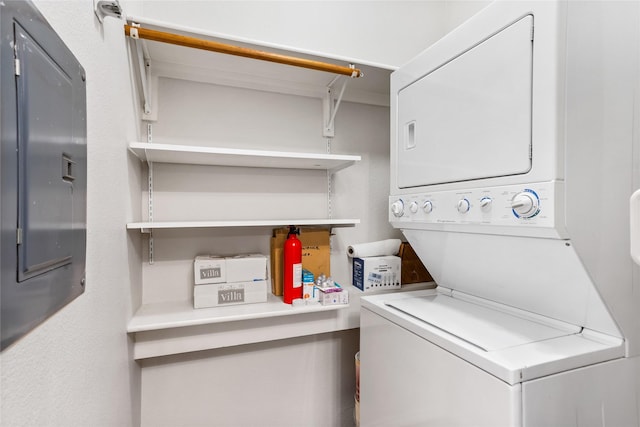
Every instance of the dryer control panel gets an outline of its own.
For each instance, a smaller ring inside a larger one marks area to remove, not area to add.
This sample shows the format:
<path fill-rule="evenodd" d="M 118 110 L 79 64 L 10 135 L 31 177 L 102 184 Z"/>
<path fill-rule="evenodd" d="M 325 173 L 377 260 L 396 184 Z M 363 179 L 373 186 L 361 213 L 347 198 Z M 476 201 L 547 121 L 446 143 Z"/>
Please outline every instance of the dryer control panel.
<path fill-rule="evenodd" d="M 411 228 L 453 230 L 464 232 L 485 232 L 494 234 L 535 235 L 542 237 L 566 237 L 564 222 L 558 223 L 565 215 L 560 211 L 563 204 L 563 182 L 551 182 L 470 189 L 464 189 L 399 195 L 390 197 L 389 221 L 398 228 Z M 523 231 L 528 229 L 543 231 Z"/>

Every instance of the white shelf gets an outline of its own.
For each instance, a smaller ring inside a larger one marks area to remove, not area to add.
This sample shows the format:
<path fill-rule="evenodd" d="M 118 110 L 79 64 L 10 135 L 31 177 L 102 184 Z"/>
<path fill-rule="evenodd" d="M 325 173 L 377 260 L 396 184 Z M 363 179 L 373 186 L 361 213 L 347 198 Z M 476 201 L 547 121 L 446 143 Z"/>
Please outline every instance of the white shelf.
<path fill-rule="evenodd" d="M 174 229 L 197 228 L 221 228 L 244 227 L 274 227 L 294 225 L 299 226 L 314 226 L 350 227 L 360 223 L 360 219 L 285 219 L 281 220 L 251 220 L 239 221 L 235 220 L 225 221 L 178 221 L 156 222 L 136 222 L 127 224 L 127 229 L 138 229 L 143 233 L 153 229 Z"/>
<path fill-rule="evenodd" d="M 127 328 L 127 333 L 132 333 L 200 325 L 284 316 L 296 315 L 313 312 L 330 311 L 347 308 L 349 304 L 324 306 L 320 304 L 297 306 L 286 304 L 279 298 L 269 293 L 267 302 L 259 303 L 199 309 L 194 309 L 191 301 L 172 302 L 141 306 L 136 313 Z"/>
<path fill-rule="evenodd" d="M 347 167 L 362 159 L 359 155 L 347 155 L 289 152 L 258 150 L 226 148 L 135 142 L 131 142 L 129 148 L 137 157 L 144 161 L 153 162 L 199 165 L 272 168 L 311 169 L 328 170 L 333 172 Z"/>
<path fill-rule="evenodd" d="M 194 309 L 191 301 L 169 302 L 145 305 L 140 307 L 127 326 L 127 332 L 134 337 L 134 359 L 139 360 L 156 357 L 292 338 L 345 330 L 359 327 L 361 297 L 376 294 L 392 293 L 423 289 L 434 288 L 436 283 L 428 282 L 408 285 L 399 290 L 386 290 L 365 293 L 350 285 L 343 286 L 349 293 L 349 304 L 328 306 L 316 305 L 294 307 L 283 303 L 281 299 L 269 293 L 267 303 L 261 303 L 203 309 Z"/>

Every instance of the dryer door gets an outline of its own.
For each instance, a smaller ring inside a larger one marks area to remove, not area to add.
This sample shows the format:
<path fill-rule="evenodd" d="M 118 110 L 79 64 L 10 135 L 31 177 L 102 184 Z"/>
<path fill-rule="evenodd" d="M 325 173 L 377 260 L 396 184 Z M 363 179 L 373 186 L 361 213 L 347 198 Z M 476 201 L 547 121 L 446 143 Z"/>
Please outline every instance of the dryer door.
<path fill-rule="evenodd" d="M 531 168 L 531 130 L 533 30 L 533 17 L 528 15 L 433 70 L 398 92 L 398 162 L 397 175 L 399 188 L 405 188 L 528 173 Z"/>

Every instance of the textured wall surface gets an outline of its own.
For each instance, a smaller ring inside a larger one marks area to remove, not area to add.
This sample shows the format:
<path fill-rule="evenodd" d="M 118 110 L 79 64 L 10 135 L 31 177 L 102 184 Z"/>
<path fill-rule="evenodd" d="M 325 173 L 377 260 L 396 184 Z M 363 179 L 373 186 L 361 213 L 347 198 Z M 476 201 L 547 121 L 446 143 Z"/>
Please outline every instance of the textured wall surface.
<path fill-rule="evenodd" d="M 108 17 L 103 27 L 93 14 L 92 1 L 36 2 L 38 8 L 83 65 L 87 75 L 88 175 L 87 228 L 87 281 L 86 292 L 1 354 L 1 402 L 0 425 L 5 426 L 123 426 L 139 424 L 139 369 L 132 360 L 129 339 L 124 331 L 131 312 L 131 303 L 140 297 L 132 294 L 131 277 L 140 277 L 139 261 L 131 262 L 128 254 L 135 254 L 137 242 L 131 241 L 125 229 L 125 224 L 139 207 L 131 204 L 129 185 L 139 179 L 138 165 L 129 164 L 126 143 L 136 132 L 125 42 L 120 22 Z"/>
<path fill-rule="evenodd" d="M 485 0 L 426 0 L 420 1 L 390 0 L 363 1 L 343 0 L 339 1 L 313 0 L 284 1 L 193 1 L 154 0 L 143 3 L 144 16 L 219 33 L 232 35 L 339 56 L 364 60 L 374 63 L 396 66 L 402 65 L 490 2 Z"/>

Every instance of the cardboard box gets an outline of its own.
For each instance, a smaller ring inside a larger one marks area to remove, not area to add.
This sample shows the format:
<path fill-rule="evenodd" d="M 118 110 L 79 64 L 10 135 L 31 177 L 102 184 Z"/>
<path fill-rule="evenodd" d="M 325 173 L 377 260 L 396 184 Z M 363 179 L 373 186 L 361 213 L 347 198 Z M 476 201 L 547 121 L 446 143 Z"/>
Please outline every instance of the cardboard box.
<path fill-rule="evenodd" d="M 321 273 L 330 276 L 330 234 L 328 229 L 312 228 L 300 228 L 300 234 L 298 237 L 302 245 L 302 264 L 303 268 L 311 272 L 317 278 Z M 283 250 L 289 229 L 287 228 L 273 229 L 273 236 L 271 239 L 271 268 L 272 290 L 273 294 L 279 296 L 283 295 Z"/>
<path fill-rule="evenodd" d="M 226 281 L 226 263 L 224 258 L 215 256 L 205 255 L 200 255 L 195 258 L 194 263 L 194 283 L 197 285 L 205 284 L 222 283 Z"/>
<path fill-rule="evenodd" d="M 267 280 L 258 281 L 199 285 L 194 285 L 194 308 L 204 308 L 253 303 L 267 302 Z"/>
<path fill-rule="evenodd" d="M 399 289 L 401 286 L 401 258 L 397 256 L 381 256 L 377 257 L 353 258 L 353 286 L 354 286 L 365 292 L 370 291 L 386 289 Z"/>
<path fill-rule="evenodd" d="M 225 258 L 226 266 L 226 283 L 268 280 L 267 269 L 267 256 L 260 254 L 249 254 L 247 255 L 241 255 Z"/>
<path fill-rule="evenodd" d="M 398 255 L 401 257 L 401 285 L 408 284 L 426 282 L 432 282 L 433 278 L 415 252 L 409 243 L 405 242 L 401 244 Z"/>

